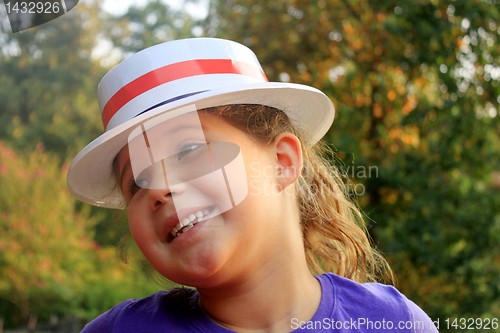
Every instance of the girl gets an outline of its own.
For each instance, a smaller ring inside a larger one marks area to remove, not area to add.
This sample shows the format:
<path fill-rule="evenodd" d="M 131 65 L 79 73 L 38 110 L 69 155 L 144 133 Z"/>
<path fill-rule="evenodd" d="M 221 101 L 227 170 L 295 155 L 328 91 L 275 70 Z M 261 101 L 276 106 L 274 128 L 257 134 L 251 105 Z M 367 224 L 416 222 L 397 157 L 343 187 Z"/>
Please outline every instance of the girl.
<path fill-rule="evenodd" d="M 102 80 L 98 88 L 101 113 L 106 131 L 75 157 L 68 174 L 68 187 L 80 200 L 99 206 L 127 209 L 130 231 L 141 252 L 157 272 L 176 283 L 193 287 L 160 292 L 143 299 L 127 300 L 98 317 L 84 328 L 84 333 L 135 332 L 437 332 L 433 323 L 423 311 L 392 287 L 377 282 L 392 282 L 392 274 L 386 262 L 370 245 L 360 211 L 346 198 L 340 177 L 321 157 L 322 150 L 317 142 L 328 130 L 333 120 L 334 109 L 330 100 L 317 89 L 297 84 L 268 82 L 254 53 L 239 43 L 220 39 L 196 38 L 165 43 L 144 50 L 132 56 L 110 71 Z"/>

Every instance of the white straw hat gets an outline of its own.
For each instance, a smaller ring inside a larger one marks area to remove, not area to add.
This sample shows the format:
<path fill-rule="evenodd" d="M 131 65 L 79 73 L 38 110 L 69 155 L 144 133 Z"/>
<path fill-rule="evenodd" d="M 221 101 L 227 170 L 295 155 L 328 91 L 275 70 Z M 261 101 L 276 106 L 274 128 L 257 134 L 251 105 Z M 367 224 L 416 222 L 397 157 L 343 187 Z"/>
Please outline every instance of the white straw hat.
<path fill-rule="evenodd" d="M 68 189 L 80 200 L 98 206 L 113 208 L 123 208 L 123 198 L 117 186 L 113 170 L 113 160 L 121 149 L 127 144 L 128 136 L 136 126 L 147 119 L 194 103 L 197 109 L 232 104 L 257 104 L 269 106 L 282 110 L 288 115 L 294 125 L 299 127 L 307 136 L 308 144 L 314 144 L 328 131 L 334 119 L 334 107 L 330 99 L 319 90 L 305 85 L 268 81 L 254 53 L 246 47 L 236 42 L 213 38 L 192 38 L 168 42 L 147 48 L 129 57 L 106 74 L 98 85 L 98 95 L 101 114 L 105 130 L 103 134 L 86 146 L 73 160 L 68 173 Z"/>

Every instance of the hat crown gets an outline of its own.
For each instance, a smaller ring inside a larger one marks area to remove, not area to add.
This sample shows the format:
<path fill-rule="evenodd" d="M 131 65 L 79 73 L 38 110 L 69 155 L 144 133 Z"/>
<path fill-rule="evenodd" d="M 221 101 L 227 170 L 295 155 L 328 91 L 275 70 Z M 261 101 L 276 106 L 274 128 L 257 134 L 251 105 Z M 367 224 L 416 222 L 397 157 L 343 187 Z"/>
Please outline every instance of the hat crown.
<path fill-rule="evenodd" d="M 250 49 L 243 45 L 232 41 L 214 38 L 192 38 L 167 42 L 147 48 L 131 56 L 115 67 L 103 77 L 98 86 L 98 96 L 101 115 L 104 127 L 107 131 L 139 115 L 160 105 L 167 104 L 200 93 L 215 89 L 268 81 L 256 56 Z"/>

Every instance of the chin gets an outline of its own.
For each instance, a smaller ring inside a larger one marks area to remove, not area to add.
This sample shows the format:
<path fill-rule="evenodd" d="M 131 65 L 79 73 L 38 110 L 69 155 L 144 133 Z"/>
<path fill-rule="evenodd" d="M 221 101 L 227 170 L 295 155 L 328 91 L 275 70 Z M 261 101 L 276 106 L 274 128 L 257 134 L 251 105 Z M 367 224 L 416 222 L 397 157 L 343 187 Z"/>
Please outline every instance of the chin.
<path fill-rule="evenodd" d="M 178 272 L 172 277 L 166 277 L 170 280 L 178 284 L 195 288 L 209 288 L 217 286 L 221 284 L 223 280 L 217 272 L 208 273 L 208 271 L 202 272 L 198 271 L 196 272 L 190 271 L 192 272 L 185 272 L 185 274 Z"/>
<path fill-rule="evenodd" d="M 216 284 L 222 275 L 222 271 L 225 264 L 224 256 L 220 255 L 214 255 L 213 250 L 210 256 L 209 250 L 203 253 L 190 257 L 186 257 L 172 265 L 165 267 L 162 265 L 155 267 L 158 272 L 168 279 L 176 283 L 193 287 L 202 287 Z"/>

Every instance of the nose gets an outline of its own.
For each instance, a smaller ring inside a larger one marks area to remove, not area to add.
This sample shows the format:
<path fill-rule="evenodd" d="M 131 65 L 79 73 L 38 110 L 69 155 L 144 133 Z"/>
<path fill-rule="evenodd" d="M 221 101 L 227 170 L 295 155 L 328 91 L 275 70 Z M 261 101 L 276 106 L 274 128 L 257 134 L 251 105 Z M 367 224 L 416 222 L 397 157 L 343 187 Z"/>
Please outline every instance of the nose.
<path fill-rule="evenodd" d="M 152 166 L 148 170 L 150 174 L 146 178 L 150 187 L 148 190 L 148 194 L 150 203 L 152 209 L 157 209 L 162 206 L 172 201 L 172 197 L 174 194 L 168 182 L 166 175 L 166 171 L 163 162 Z"/>
<path fill-rule="evenodd" d="M 149 200 L 152 210 L 156 210 L 167 204 L 172 204 L 172 196 L 175 194 L 169 189 L 149 189 L 148 192 Z"/>
<path fill-rule="evenodd" d="M 185 179 L 181 179 L 178 174 L 180 171 L 173 167 L 168 170 L 164 160 L 161 160 L 149 167 L 145 173 L 146 187 L 148 190 L 148 194 L 151 208 L 156 210 L 166 204 L 174 206 L 174 199 L 187 191 L 188 184 Z"/>
<path fill-rule="evenodd" d="M 163 186 L 163 188 L 149 189 L 147 194 L 149 198 L 149 202 L 152 209 L 156 210 L 160 208 L 165 205 L 174 205 L 174 201 L 179 198 L 184 196 L 182 194 L 187 192 L 187 184 L 183 183 L 178 183 L 180 184 L 175 184 L 167 186 Z"/>

